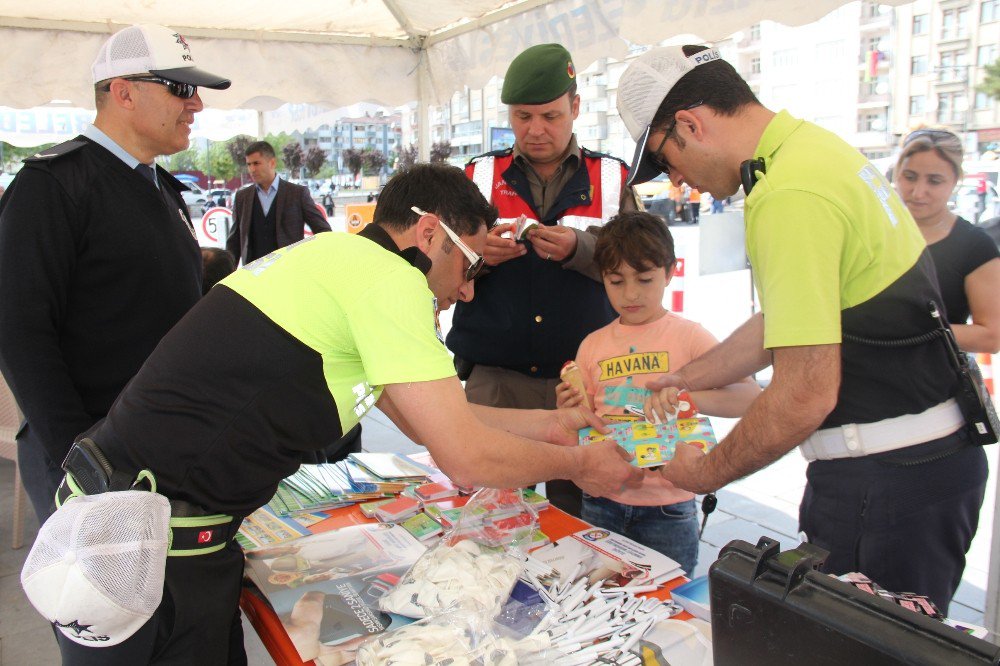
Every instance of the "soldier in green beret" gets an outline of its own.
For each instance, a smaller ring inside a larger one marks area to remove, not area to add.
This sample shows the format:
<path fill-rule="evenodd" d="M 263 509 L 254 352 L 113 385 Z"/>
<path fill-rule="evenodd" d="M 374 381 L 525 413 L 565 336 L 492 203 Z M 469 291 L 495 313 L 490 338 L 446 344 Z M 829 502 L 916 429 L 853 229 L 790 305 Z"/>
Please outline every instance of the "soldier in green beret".
<path fill-rule="evenodd" d="M 569 52 L 560 44 L 540 44 L 526 49 L 511 62 L 503 82 L 501 101 L 509 106 L 509 120 L 515 136 L 515 146 L 475 157 L 465 171 L 501 215 L 488 236 L 484 256 L 489 270 L 476 281 L 476 299 L 458 305 L 446 343 L 453 353 L 470 402 L 497 407 L 554 409 L 560 368 L 575 356 L 582 338 L 615 318 L 593 259 L 596 230 L 621 210 L 636 210 L 634 194 L 624 185 L 628 167 L 621 160 L 580 147 L 572 129 L 580 109 L 576 68 Z M 580 516 L 581 492 L 569 481 L 547 482 L 546 490 L 553 504 L 574 515 Z"/>

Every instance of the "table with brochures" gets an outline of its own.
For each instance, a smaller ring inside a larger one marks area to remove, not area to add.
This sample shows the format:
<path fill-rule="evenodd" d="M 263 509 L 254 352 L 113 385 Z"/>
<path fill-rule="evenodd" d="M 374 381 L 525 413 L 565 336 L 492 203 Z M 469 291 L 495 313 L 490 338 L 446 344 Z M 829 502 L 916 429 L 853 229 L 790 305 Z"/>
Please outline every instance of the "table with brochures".
<path fill-rule="evenodd" d="M 267 602 L 258 595 L 253 587 L 244 587 L 241 599 L 241 607 L 270 655 L 279 666 L 301 666 L 317 663 L 302 661 L 277 616 Z M 550 507 L 539 512 L 540 529 L 554 541 L 587 528 L 588 524 L 567 514 L 555 507 Z M 309 528 L 314 534 L 350 526 L 376 522 L 363 515 L 358 505 L 328 511 L 329 518 L 313 525 Z M 687 581 L 682 577 L 678 577 L 654 592 L 646 595 L 662 599 L 669 599 L 669 590 Z M 685 612 L 675 619 L 689 619 L 693 617 Z"/>

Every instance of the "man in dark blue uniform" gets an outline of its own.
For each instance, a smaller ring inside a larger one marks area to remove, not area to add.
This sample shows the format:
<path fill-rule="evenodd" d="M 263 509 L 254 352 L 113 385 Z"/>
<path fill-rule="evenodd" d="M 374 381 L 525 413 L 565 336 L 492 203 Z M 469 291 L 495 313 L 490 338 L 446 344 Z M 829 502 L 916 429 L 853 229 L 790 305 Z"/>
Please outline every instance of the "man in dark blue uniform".
<path fill-rule="evenodd" d="M 202 290 L 202 260 L 181 191 L 187 188 L 154 163 L 154 158 L 187 149 L 193 116 L 204 108 L 196 87 L 229 88 L 230 81 L 197 68 L 185 38 L 166 27 L 145 25 L 128 27 L 108 38 L 92 67 L 97 113 L 94 123 L 81 136 L 29 158 L 0 203 L 0 367 L 26 418 L 17 436 L 19 463 L 24 484 L 41 523 L 52 513 L 54 494 L 63 474 L 59 466 L 77 435 L 100 419 L 164 334 L 199 300 Z"/>
<path fill-rule="evenodd" d="M 469 402 L 497 407 L 554 409 L 560 367 L 574 356 L 583 338 L 615 317 L 592 257 L 596 238 L 592 232 L 621 210 L 635 210 L 634 193 L 624 186 L 626 167 L 620 160 L 579 148 L 572 127 L 579 112 L 575 67 L 567 50 L 559 44 L 542 44 L 525 50 L 511 62 L 502 87 L 501 101 L 508 105 L 516 146 L 477 157 L 465 169 L 487 199 L 500 210 L 498 223 L 490 230 L 484 255 L 489 272 L 476 280 L 476 300 L 458 304 L 447 343 L 455 355 L 460 377 L 467 378 L 466 391 Z M 580 490 L 567 481 L 548 482 L 547 493 L 553 504 L 574 515 L 580 514 Z M 522 228 L 534 224 L 519 243 L 503 236 L 516 229 L 522 215 Z"/>

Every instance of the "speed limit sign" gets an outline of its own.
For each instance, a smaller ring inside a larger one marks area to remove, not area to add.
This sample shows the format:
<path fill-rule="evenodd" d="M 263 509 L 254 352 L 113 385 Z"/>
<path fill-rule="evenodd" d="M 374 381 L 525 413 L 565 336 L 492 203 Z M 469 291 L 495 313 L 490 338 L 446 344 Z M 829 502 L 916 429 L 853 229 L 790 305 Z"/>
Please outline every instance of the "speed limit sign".
<path fill-rule="evenodd" d="M 206 247 L 214 247 L 225 248 L 227 239 L 232 223 L 232 211 L 224 207 L 214 207 L 205 211 L 198 229 L 198 235 L 199 245 Z"/>

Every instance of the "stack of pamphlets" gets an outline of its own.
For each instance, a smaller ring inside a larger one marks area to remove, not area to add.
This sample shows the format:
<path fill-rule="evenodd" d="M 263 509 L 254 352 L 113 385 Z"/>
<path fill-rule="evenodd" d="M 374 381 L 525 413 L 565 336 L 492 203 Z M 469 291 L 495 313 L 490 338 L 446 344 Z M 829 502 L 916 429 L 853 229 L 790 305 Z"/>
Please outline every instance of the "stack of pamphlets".
<path fill-rule="evenodd" d="M 331 509 L 366 500 L 384 497 L 385 493 L 372 489 L 365 492 L 360 492 L 354 489 L 344 468 L 336 464 L 302 465 L 298 471 L 280 482 L 275 495 L 268 504 L 276 514 L 283 516 L 303 512 L 313 512 Z"/>
<path fill-rule="evenodd" d="M 425 512 L 421 512 L 402 521 L 401 525 L 415 537 L 420 541 L 424 541 L 440 535 L 443 533 L 442 525 L 429 516 Z"/>
<path fill-rule="evenodd" d="M 265 505 L 245 518 L 235 539 L 245 551 L 298 538 L 310 534 L 308 527 L 329 517 L 323 513 L 301 513 L 291 517 L 280 517 L 269 506 Z"/>
<path fill-rule="evenodd" d="M 421 483 L 425 481 L 427 477 L 435 472 L 431 469 L 417 463 L 402 454 L 387 453 L 361 452 L 349 454 L 348 460 L 366 470 L 371 474 L 386 482 Z"/>
<path fill-rule="evenodd" d="M 699 417 L 690 419 L 680 419 L 658 424 L 653 424 L 646 421 L 632 421 L 609 424 L 610 433 L 605 435 L 592 428 L 584 428 L 579 431 L 579 444 L 587 445 L 612 439 L 635 456 L 632 464 L 638 467 L 651 467 L 658 466 L 672 459 L 677 443 L 683 442 L 697 446 L 706 454 L 718 443 L 708 417 Z"/>
<path fill-rule="evenodd" d="M 324 663 L 346 663 L 353 659 L 353 652 L 365 638 L 408 623 L 413 620 L 378 610 L 378 599 L 393 587 L 425 550 L 425 546 L 400 526 L 368 524 L 346 527 L 251 551 L 247 555 L 247 574 L 261 591 L 273 608 L 303 660 L 311 659 L 316 653 L 316 634 L 301 631 L 300 618 L 314 616 L 317 604 L 323 608 L 317 639 L 323 645 Z M 337 661 L 327 661 L 336 650 L 342 651 Z"/>
<path fill-rule="evenodd" d="M 430 502 L 457 496 L 459 491 L 454 485 L 445 479 L 439 482 L 431 482 L 416 486 L 414 492 L 417 498 L 422 502 Z"/>
<path fill-rule="evenodd" d="M 395 499 L 385 504 L 379 506 L 375 508 L 373 513 L 375 518 L 382 522 L 393 523 L 400 522 L 416 514 L 420 511 L 420 505 L 418 501 L 404 496 L 400 496 Z"/>
<path fill-rule="evenodd" d="M 604 529 L 590 527 L 562 538 L 552 544 L 533 551 L 532 557 L 551 566 L 556 571 L 553 575 L 540 579 L 543 584 L 548 585 L 570 575 L 580 566 L 576 577 L 587 576 L 590 585 L 602 580 L 605 587 L 640 586 L 663 583 L 684 574 L 679 564 L 665 555 L 622 536 Z"/>
<path fill-rule="evenodd" d="M 526 504 L 531 507 L 537 512 L 547 509 L 550 505 L 549 499 L 532 489 L 528 488 L 521 489 L 522 496 Z"/>

